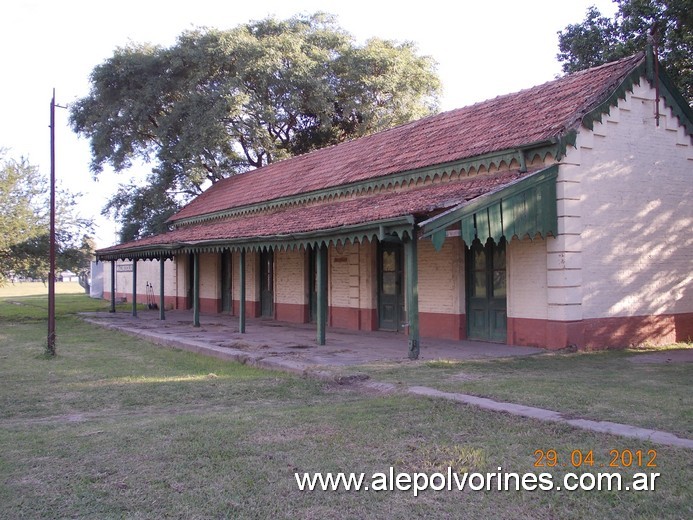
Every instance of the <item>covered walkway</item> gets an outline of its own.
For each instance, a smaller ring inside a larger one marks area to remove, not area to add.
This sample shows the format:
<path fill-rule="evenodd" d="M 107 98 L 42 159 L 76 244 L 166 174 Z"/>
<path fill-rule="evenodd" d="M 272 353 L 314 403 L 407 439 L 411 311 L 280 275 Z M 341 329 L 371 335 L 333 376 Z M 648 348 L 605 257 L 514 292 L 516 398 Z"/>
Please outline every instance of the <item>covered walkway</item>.
<path fill-rule="evenodd" d="M 199 327 L 193 327 L 193 311 L 175 310 L 166 312 L 166 319 L 161 321 L 156 310 L 145 310 L 134 317 L 129 313 L 87 313 L 82 316 L 93 323 L 147 339 L 161 345 L 190 350 L 218 357 L 270 368 L 303 372 L 321 367 L 358 365 L 381 361 L 408 361 L 408 344 L 406 334 L 382 331 L 366 332 L 332 328 L 327 329 L 327 345 L 317 345 L 315 334 L 315 324 L 295 324 L 266 319 L 248 319 L 246 333 L 239 333 L 239 318 L 223 314 L 201 314 Z M 543 349 L 491 343 L 423 338 L 421 342 L 420 360 L 460 360 L 532 355 L 547 352 Z"/>

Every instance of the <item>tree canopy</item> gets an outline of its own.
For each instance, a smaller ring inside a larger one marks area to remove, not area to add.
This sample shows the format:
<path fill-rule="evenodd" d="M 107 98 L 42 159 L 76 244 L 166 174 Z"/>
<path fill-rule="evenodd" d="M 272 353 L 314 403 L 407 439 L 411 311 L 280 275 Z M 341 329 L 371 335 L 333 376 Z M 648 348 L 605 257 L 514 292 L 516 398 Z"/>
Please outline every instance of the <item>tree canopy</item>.
<path fill-rule="evenodd" d="M 48 180 L 24 158 L 17 160 L 8 157 L 6 152 L 0 148 L 0 286 L 14 277 L 47 280 L 49 268 L 49 233 L 50 205 Z M 88 234 L 91 229 L 91 222 L 78 216 L 75 209 L 76 195 L 59 189 L 56 193 L 56 264 L 58 269 L 72 271 L 84 278 L 89 269 L 93 251 L 93 242 Z"/>
<path fill-rule="evenodd" d="M 644 49 L 649 37 L 654 39 L 659 58 L 674 82 L 689 102 L 693 101 L 693 7 L 690 0 L 614 0 L 618 5 L 618 9 L 613 19 L 603 16 L 595 6 L 589 7 L 585 18 L 581 23 L 568 25 L 564 30 L 559 32 L 559 52 L 556 57 L 562 62 L 563 71 L 569 73 L 605 63 L 630 55 Z"/>
<path fill-rule="evenodd" d="M 153 164 L 146 186 L 123 185 L 104 208 L 121 222 L 121 240 L 128 240 L 165 230 L 165 221 L 179 206 L 219 180 L 276 161 L 423 117 L 437 111 L 440 84 L 432 58 L 418 55 L 413 43 L 400 43 L 374 38 L 361 45 L 337 25 L 333 16 L 319 13 L 282 20 L 270 18 L 225 30 L 206 28 L 184 32 L 170 48 L 136 43 L 117 49 L 113 56 L 93 69 L 90 94 L 72 106 L 70 119 L 73 130 L 91 140 L 92 170 L 96 175 L 108 164 L 117 172 L 128 169 L 136 159 Z"/>

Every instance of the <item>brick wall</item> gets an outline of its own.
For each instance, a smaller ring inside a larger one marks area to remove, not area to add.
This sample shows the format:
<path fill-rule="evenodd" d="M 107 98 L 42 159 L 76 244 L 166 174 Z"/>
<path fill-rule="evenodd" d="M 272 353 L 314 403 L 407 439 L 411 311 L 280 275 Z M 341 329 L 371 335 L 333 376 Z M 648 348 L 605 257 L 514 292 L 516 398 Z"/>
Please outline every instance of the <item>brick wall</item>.
<path fill-rule="evenodd" d="M 274 276 L 274 282 L 275 316 L 277 320 L 301 323 L 308 322 L 310 318 L 308 292 L 308 255 L 305 249 L 298 249 L 281 251 L 276 250 L 274 254 L 275 263 Z"/>
<path fill-rule="evenodd" d="M 418 242 L 418 248 L 417 252 L 418 260 L 419 310 L 423 312 L 450 314 L 464 313 L 464 250 L 460 239 L 456 237 L 446 239 L 440 251 L 436 251 L 430 240 L 422 240 Z"/>
<path fill-rule="evenodd" d="M 304 249 L 297 249 L 291 250 L 275 251 L 275 302 L 283 304 L 294 304 L 303 305 L 308 303 L 307 294 L 307 269 L 306 253 Z"/>
<path fill-rule="evenodd" d="M 565 259 L 579 274 L 573 273 L 570 284 L 575 286 L 573 293 L 565 290 L 564 299 L 581 301 L 581 317 L 585 319 L 693 312 L 693 240 L 690 233 L 693 228 L 693 147 L 669 109 L 662 108 L 659 128 L 655 124 L 654 92 L 644 79 L 640 84 L 589 132 L 583 129 L 578 138 L 578 148 L 567 155 L 565 162 L 575 164 L 572 168 L 560 168 L 571 175 L 565 177 L 563 213 L 574 217 L 564 219 L 563 227 L 566 232 L 580 233 L 565 250 L 574 252 Z"/>
<path fill-rule="evenodd" d="M 259 302 L 259 252 L 247 251 L 245 255 L 246 285 L 246 301 Z M 234 300 L 240 300 L 240 253 L 235 251 L 232 255 L 232 292 Z"/>
<path fill-rule="evenodd" d="M 339 247 L 331 246 L 328 252 L 329 264 L 329 269 L 328 280 L 330 288 L 329 293 L 329 305 L 336 307 L 358 308 L 360 297 L 360 262 L 359 255 L 360 245 L 349 243 Z"/>
<path fill-rule="evenodd" d="M 160 261 L 138 260 L 137 265 L 137 301 L 143 303 L 147 303 L 146 293 L 147 283 L 153 284 L 155 299 L 158 306 L 160 290 L 159 284 L 160 276 Z M 165 260 L 165 266 L 164 291 L 167 308 L 173 308 L 177 287 L 177 264 L 171 260 Z M 116 271 L 116 297 L 132 301 L 132 272 L 120 272 Z M 111 261 L 105 261 L 103 271 L 104 299 L 110 299 L 111 283 Z M 132 261 L 117 261 L 115 266 L 124 265 L 131 265 Z"/>
<path fill-rule="evenodd" d="M 507 244 L 506 254 L 507 262 L 507 317 L 512 317 L 536 319 L 547 319 L 547 241 L 541 239 L 531 240 L 527 239 L 521 240 L 515 239 Z M 548 241 L 554 240 L 548 237 Z"/>
<path fill-rule="evenodd" d="M 220 262 L 220 255 L 217 253 L 201 253 L 199 256 L 199 294 L 201 299 L 214 300 L 220 299 L 221 290 L 220 285 L 220 275 L 221 271 Z"/>
<path fill-rule="evenodd" d="M 246 282 L 246 312 L 248 317 L 256 317 L 260 315 L 259 276 L 259 253 L 252 251 L 246 251 L 245 258 Z M 240 308 L 240 252 L 232 252 L 232 286 L 233 314 L 238 315 Z"/>
<path fill-rule="evenodd" d="M 359 306 L 363 309 L 377 309 L 377 245 L 374 241 L 369 241 L 359 244 L 359 271 L 360 275 L 359 288 Z"/>

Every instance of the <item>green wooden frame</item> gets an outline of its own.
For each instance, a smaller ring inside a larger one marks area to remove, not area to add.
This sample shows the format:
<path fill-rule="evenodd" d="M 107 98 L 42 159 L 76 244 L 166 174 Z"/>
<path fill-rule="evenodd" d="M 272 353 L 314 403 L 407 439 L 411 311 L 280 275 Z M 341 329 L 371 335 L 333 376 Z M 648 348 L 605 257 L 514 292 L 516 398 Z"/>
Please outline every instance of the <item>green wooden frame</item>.
<path fill-rule="evenodd" d="M 489 237 L 498 243 L 503 236 L 509 240 L 514 236 L 534 238 L 538 233 L 543 237 L 557 235 L 556 180 L 558 173 L 558 165 L 553 165 L 492 192 L 455 207 L 421 224 L 423 237 L 431 237 L 435 250 L 440 250 L 447 235 L 447 228 L 459 225 L 461 238 L 469 245 L 477 238 L 484 243 Z"/>

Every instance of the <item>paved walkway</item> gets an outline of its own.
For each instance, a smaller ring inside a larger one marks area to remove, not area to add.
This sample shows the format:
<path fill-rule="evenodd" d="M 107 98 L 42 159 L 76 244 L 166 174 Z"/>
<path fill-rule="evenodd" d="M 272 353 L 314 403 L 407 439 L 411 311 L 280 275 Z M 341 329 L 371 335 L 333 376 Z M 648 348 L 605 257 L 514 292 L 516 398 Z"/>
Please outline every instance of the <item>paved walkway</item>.
<path fill-rule="evenodd" d="M 158 311 L 138 311 L 138 317 L 132 317 L 130 313 L 84 313 L 85 319 L 106 327 L 113 327 L 164 345 L 202 352 L 218 357 L 270 368 L 293 368 L 295 372 L 311 371 L 319 367 L 361 365 L 378 361 L 408 360 L 408 337 L 401 333 L 380 331 L 366 332 L 328 328 L 324 347 L 316 344 L 316 324 L 293 324 L 264 319 L 247 319 L 245 334 L 238 333 L 238 318 L 221 314 L 203 314 L 200 318 L 200 327 L 193 327 L 192 311 L 167 311 L 165 321 L 158 320 Z M 547 352 L 542 349 L 472 341 L 459 341 L 424 338 L 421 342 L 420 360 L 450 359 L 461 360 L 534 355 Z"/>
<path fill-rule="evenodd" d="M 272 320 L 248 320 L 245 334 L 238 333 L 238 319 L 227 315 L 201 315 L 201 327 L 192 327 L 192 313 L 188 311 L 168 311 L 164 322 L 158 319 L 158 311 L 147 310 L 134 317 L 127 313 L 84 313 L 83 317 L 86 321 L 145 339 L 159 345 L 187 350 L 263 368 L 286 371 L 327 380 L 336 380 L 329 368 L 362 365 L 379 361 L 407 361 L 407 337 L 402 334 L 383 332 L 359 332 L 328 328 L 326 346 L 317 346 L 315 326 L 283 323 Z M 443 392 L 432 388 L 414 386 L 407 389 L 408 393 L 433 398 L 443 398 L 482 408 L 545 421 L 563 423 L 586 430 L 640 439 L 655 443 L 693 449 L 693 440 L 678 437 L 670 433 L 606 421 L 596 421 L 563 417 L 559 412 L 464 394 Z M 546 352 L 542 349 L 469 341 L 452 341 L 424 338 L 421 342 L 420 360 L 467 360 L 536 355 Z M 395 385 L 369 380 L 358 383 L 365 387 L 384 392 L 395 391 Z"/>

